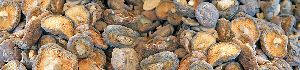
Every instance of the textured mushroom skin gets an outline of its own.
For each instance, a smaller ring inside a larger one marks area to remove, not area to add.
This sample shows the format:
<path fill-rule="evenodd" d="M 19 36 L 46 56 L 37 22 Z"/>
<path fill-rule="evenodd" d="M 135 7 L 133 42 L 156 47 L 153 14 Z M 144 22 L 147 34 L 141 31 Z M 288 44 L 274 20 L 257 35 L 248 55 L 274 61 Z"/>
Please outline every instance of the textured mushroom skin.
<path fill-rule="evenodd" d="M 202 2 L 204 3 L 200 3 L 198 6 L 196 12 L 195 10 L 195 14 L 196 18 L 201 25 L 208 28 L 214 28 L 216 25 L 217 21 L 219 17 L 219 14 L 217 9 L 213 4 L 206 2 Z"/>
<path fill-rule="evenodd" d="M 81 34 L 77 34 L 73 36 L 73 38 L 72 36 L 68 42 L 67 46 L 67 50 L 68 50 L 73 53 L 77 55 L 78 58 L 85 58 L 89 56 L 93 50 L 91 49 L 95 46 L 94 45 L 92 41 L 92 38 L 86 35 Z"/>
<path fill-rule="evenodd" d="M 58 45 L 54 43 L 49 43 L 45 45 L 44 45 L 39 49 L 38 54 L 36 58 L 34 63 L 33 64 L 33 70 L 37 70 L 50 69 L 62 69 L 73 70 L 77 70 L 78 68 L 78 63 L 76 55 L 75 55 L 72 53 L 66 50 Z"/>
<path fill-rule="evenodd" d="M 119 48 L 126 47 L 133 47 L 136 43 L 135 44 L 136 40 L 135 38 L 139 37 L 139 33 L 131 29 L 124 26 L 118 25 L 111 25 L 107 26 L 107 27 L 102 34 L 103 37 L 105 42 L 106 43 L 111 47 L 115 47 Z"/>
<path fill-rule="evenodd" d="M 14 28 L 19 24 L 21 17 L 21 11 L 19 6 L 18 3 L 17 3 L 10 1 L 3 1 L 5 2 L 1 3 L 0 8 L 1 9 L 0 12 L 1 20 L 0 18 L 0 23 L 3 23 L 0 26 L 0 31 L 13 31 Z"/>
<path fill-rule="evenodd" d="M 127 70 L 132 69 L 134 70 L 139 69 L 139 61 L 138 57 L 139 57 L 135 50 L 132 48 L 117 48 L 113 49 L 111 61 L 113 68 L 117 70 Z"/>
<path fill-rule="evenodd" d="M 162 52 L 152 55 L 147 58 L 143 59 L 140 63 L 140 65 L 142 69 L 143 70 L 159 69 L 172 70 L 176 70 L 178 65 L 179 65 L 179 61 L 176 55 L 176 54 L 173 53 L 168 51 L 163 51 L 165 52 Z"/>

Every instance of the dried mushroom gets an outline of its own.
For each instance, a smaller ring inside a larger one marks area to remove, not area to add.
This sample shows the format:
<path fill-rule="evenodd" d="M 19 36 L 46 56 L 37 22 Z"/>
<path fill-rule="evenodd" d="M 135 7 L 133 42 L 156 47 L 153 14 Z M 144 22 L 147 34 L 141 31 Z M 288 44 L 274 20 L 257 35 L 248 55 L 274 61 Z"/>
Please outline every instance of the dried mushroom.
<path fill-rule="evenodd" d="M 37 6 L 37 7 L 32 8 L 31 11 L 28 12 L 28 16 L 27 14 L 25 19 L 26 20 L 25 23 L 26 23 L 33 18 L 36 18 L 43 13 L 43 12 L 40 7 Z"/>
<path fill-rule="evenodd" d="M 212 65 L 215 66 L 221 64 L 222 62 L 226 62 L 230 60 L 234 59 L 240 54 L 241 50 L 240 46 L 237 45 L 233 43 L 227 42 L 223 42 L 225 43 L 219 43 L 214 45 L 209 48 L 207 56 L 207 62 Z"/>
<path fill-rule="evenodd" d="M 87 10 L 88 9 L 91 16 L 90 19 L 91 17 L 90 21 L 92 22 L 89 22 L 93 25 L 99 20 L 102 18 L 102 13 L 103 11 L 99 4 L 95 3 L 90 3 L 86 5 Z"/>
<path fill-rule="evenodd" d="M 103 16 L 107 16 L 103 18 L 105 23 L 112 25 L 124 25 L 134 23 L 136 20 L 136 15 L 131 12 L 129 12 L 126 10 L 117 10 L 107 9 L 103 12 Z"/>
<path fill-rule="evenodd" d="M 241 50 L 241 52 L 239 56 L 238 57 L 238 61 L 240 62 L 244 69 L 249 70 L 254 70 L 259 68 L 255 54 L 255 50 L 254 49 L 251 45 L 252 44 L 247 43 L 243 43 L 243 42 L 237 39 L 234 39 L 234 42 L 238 45 L 240 46 Z M 247 37 L 248 39 L 251 37 Z"/>
<path fill-rule="evenodd" d="M 142 16 L 138 18 L 136 22 L 137 23 L 134 23 L 126 25 L 127 27 L 132 28 L 132 29 L 137 31 L 140 32 L 146 32 L 152 30 L 153 30 L 161 24 L 158 22 L 154 22 L 149 19 L 145 17 Z"/>
<path fill-rule="evenodd" d="M 22 56 L 21 58 L 21 50 L 17 47 L 13 41 L 15 40 L 12 39 L 7 39 L 3 41 L 0 45 L 0 61 L 8 62 L 12 60 L 17 60 L 17 61 L 21 60 Z"/>
<path fill-rule="evenodd" d="M 94 50 L 90 55 L 90 56 L 85 59 L 79 61 L 78 66 L 79 66 L 79 70 L 87 70 L 85 69 L 94 70 L 104 70 L 104 67 L 106 63 L 106 58 L 105 53 L 101 50 Z"/>
<path fill-rule="evenodd" d="M 231 30 L 231 22 L 230 21 L 225 19 L 226 18 L 222 18 L 218 20 L 218 23 L 216 27 L 216 30 L 218 34 L 218 39 L 217 40 L 222 42 L 223 40 L 223 42 L 232 40 L 232 39 L 234 36 Z"/>
<path fill-rule="evenodd" d="M 51 1 L 53 0 L 38 0 L 39 4 L 38 4 L 41 10 L 45 11 L 49 9 L 51 6 Z"/>
<path fill-rule="evenodd" d="M 24 49 L 30 49 L 31 47 L 32 46 L 37 42 L 42 34 L 41 21 L 42 17 L 44 17 L 44 14 L 43 14 L 40 16 L 35 18 L 31 18 L 26 24 L 24 30 L 24 35 L 21 41 L 18 42 L 19 48 Z"/>
<path fill-rule="evenodd" d="M 151 11 L 153 10 L 149 11 L 143 11 L 141 14 L 145 17 L 151 20 L 157 20 L 158 19 L 156 15 L 155 11 Z"/>
<path fill-rule="evenodd" d="M 140 66 L 142 70 L 154 70 L 152 69 L 157 70 L 157 69 L 160 70 L 176 70 L 178 65 L 179 65 L 179 61 L 176 55 L 176 54 L 173 53 L 168 51 L 163 51 L 165 52 L 161 52 L 150 56 L 149 57 L 144 59 L 140 62 Z"/>
<path fill-rule="evenodd" d="M 45 45 L 44 45 L 39 49 L 38 54 L 33 65 L 33 69 L 36 70 L 41 70 L 45 69 L 58 70 L 62 69 L 63 70 L 77 70 L 78 68 L 78 63 L 76 55 L 75 55 L 72 53 L 66 50 L 58 45 L 54 43 L 49 43 Z"/>
<path fill-rule="evenodd" d="M 214 28 L 216 25 L 217 21 L 219 17 L 219 13 L 216 7 L 212 4 L 207 2 L 202 2 L 204 3 L 200 3 L 197 8 L 195 12 L 195 14 L 196 18 L 201 25 L 202 26 L 208 28 Z"/>
<path fill-rule="evenodd" d="M 133 47 L 136 43 L 135 44 L 136 40 L 135 38 L 139 37 L 139 33 L 131 29 L 124 26 L 118 25 L 109 25 L 109 27 L 108 25 L 102 34 L 103 37 L 106 44 L 107 44 L 111 47 L 123 48 L 124 47 Z"/>
<path fill-rule="evenodd" d="M 0 64 L 1 70 L 83 70 L 300 70 L 300 0 L 0 0 Z"/>
<path fill-rule="evenodd" d="M 238 12 L 239 4 L 238 0 L 214 0 L 213 3 L 215 5 L 219 12 L 220 18 L 225 18 L 229 20 Z"/>
<path fill-rule="evenodd" d="M 77 55 L 78 58 L 85 58 L 89 56 L 93 50 L 94 45 L 92 41 L 92 38 L 86 35 L 81 34 L 77 34 L 73 36 L 73 38 L 72 36 L 68 42 L 67 46 L 67 50 L 71 52 L 76 55 Z"/>
<path fill-rule="evenodd" d="M 291 5 L 293 5 L 291 1 L 292 0 L 282 0 L 282 2 L 280 4 L 280 14 L 288 14 L 292 15 L 293 13 L 293 6 Z"/>
<path fill-rule="evenodd" d="M 0 4 L 0 24 L 1 22 L 0 29 L 2 31 L 12 31 L 19 23 L 21 15 L 21 11 L 19 6 L 18 3 L 17 3 L 10 1 L 4 1 L 4 2 Z"/>
<path fill-rule="evenodd" d="M 164 2 L 160 2 L 162 3 L 158 5 L 155 10 L 156 16 L 160 19 L 167 19 L 168 15 L 169 12 L 173 12 L 172 13 L 176 12 L 175 8 L 175 4 L 171 2 L 165 1 Z"/>
<path fill-rule="evenodd" d="M 22 4 L 21 2 L 22 6 L 21 10 L 22 8 L 22 13 L 25 15 L 30 15 L 28 14 L 32 11 L 31 10 L 38 6 L 39 2 L 38 0 L 22 0 Z"/>
<path fill-rule="evenodd" d="M 299 56 L 300 49 L 299 51 L 300 47 L 300 43 L 299 40 L 298 42 L 299 38 L 298 39 L 299 35 L 297 36 L 298 35 L 293 35 L 289 36 L 289 43 L 287 47 L 288 47 L 288 53 L 286 57 L 287 57 L 286 60 L 291 66 L 294 66 L 299 64 L 300 62 L 300 57 L 299 59 L 300 55 Z"/>
<path fill-rule="evenodd" d="M 189 18 L 186 18 L 182 17 L 182 19 L 181 19 L 184 25 L 185 24 L 191 26 L 199 26 L 199 23 L 193 19 Z"/>
<path fill-rule="evenodd" d="M 156 28 L 157 30 L 148 36 L 152 37 L 159 36 L 165 37 L 171 35 L 174 31 L 174 27 L 172 25 L 168 24 L 169 25 L 161 26 L 160 26 Z"/>
<path fill-rule="evenodd" d="M 260 1 L 260 6 L 262 11 L 263 11 L 265 19 L 269 20 L 273 19 L 271 18 L 278 15 L 280 11 L 280 7 L 281 5 L 280 4 L 280 0 L 272 0 L 268 1 Z"/>
<path fill-rule="evenodd" d="M 184 48 L 179 48 L 174 51 L 174 52 L 177 56 L 178 58 L 182 58 L 186 56 L 188 53 Z"/>
<path fill-rule="evenodd" d="M 283 59 L 276 59 L 271 62 L 280 70 L 292 70 L 292 67 Z"/>
<path fill-rule="evenodd" d="M 197 8 L 198 4 L 199 3 L 202 1 L 198 0 L 173 0 L 174 4 L 175 4 L 176 10 L 177 13 L 183 15 L 181 16 L 191 17 L 189 18 L 194 18 L 195 17 L 195 13 L 194 9 Z"/>
<path fill-rule="evenodd" d="M 135 70 L 139 68 L 139 61 L 138 57 L 139 57 L 135 50 L 132 48 L 117 48 L 113 49 L 111 61 L 112 65 L 115 70 L 131 70 L 129 69 Z"/>
<path fill-rule="evenodd" d="M 51 35 L 44 35 L 40 38 L 39 42 L 40 46 L 44 45 L 48 43 L 56 43 L 56 39 Z"/>
<path fill-rule="evenodd" d="M 90 14 L 88 10 L 86 9 L 84 5 L 77 5 L 73 6 L 70 6 L 70 8 L 67 8 L 65 12 L 66 17 L 70 18 L 75 25 L 76 26 L 78 26 L 82 24 L 90 24 Z"/>
<path fill-rule="evenodd" d="M 293 27 L 296 23 L 296 20 L 294 16 L 290 15 L 281 15 L 282 19 L 282 21 L 281 26 L 283 30 L 284 30 L 286 35 L 289 35 L 290 34 Z"/>
<path fill-rule="evenodd" d="M 206 54 L 205 56 L 202 52 L 196 51 L 192 51 L 191 53 L 186 55 L 185 57 L 181 59 L 180 64 L 178 67 L 178 70 L 187 70 L 191 68 L 190 65 L 194 62 L 200 61 L 203 62 L 208 63 L 202 60 L 206 60 Z M 210 64 L 207 66 L 212 66 Z"/>
<path fill-rule="evenodd" d="M 239 18 L 232 20 L 231 25 L 231 31 L 233 32 L 234 36 L 241 40 L 242 42 L 247 43 L 253 44 L 254 43 L 257 41 L 258 41 L 260 34 L 260 33 L 253 19 L 246 17 L 243 17 Z M 247 39 L 248 36 L 251 40 Z"/>
<path fill-rule="evenodd" d="M 192 51 L 191 50 L 190 45 L 191 47 L 192 43 L 191 41 L 196 33 L 195 31 L 191 30 L 184 30 L 178 35 L 179 37 L 178 36 L 179 40 L 179 44 L 184 47 L 184 49 L 188 52 Z"/>
<path fill-rule="evenodd" d="M 51 33 L 55 35 L 58 35 L 63 38 L 67 39 L 71 38 L 74 34 L 74 32 L 73 23 L 67 18 L 63 16 L 57 15 L 54 15 L 46 17 L 41 20 L 41 27 L 47 32 Z"/>
<path fill-rule="evenodd" d="M 172 51 L 176 50 L 176 49 L 178 46 L 178 39 L 174 36 L 172 36 L 164 37 L 157 36 L 155 37 L 152 39 L 151 39 L 146 43 L 139 43 L 135 49 L 135 51 L 136 49 L 138 53 L 144 58 L 159 52 L 168 51 Z"/>
<path fill-rule="evenodd" d="M 260 11 L 259 7 L 261 6 L 257 5 L 260 3 L 256 0 L 242 0 L 245 2 L 239 1 L 242 3 L 239 5 L 238 12 L 243 12 L 248 15 L 253 16 Z"/>
<path fill-rule="evenodd" d="M 282 58 L 286 56 L 287 54 L 287 46 L 288 42 L 287 38 L 288 40 L 287 36 L 281 34 L 273 30 L 269 30 L 262 34 L 260 43 L 263 45 L 261 47 L 262 49 L 266 54 L 267 55 L 271 58 Z"/>
<path fill-rule="evenodd" d="M 93 26 L 94 26 L 94 28 L 100 32 L 103 32 L 104 30 L 108 25 L 108 24 L 102 21 L 98 21 L 96 22 L 95 22 Z"/>
<path fill-rule="evenodd" d="M 63 9 L 65 1 L 66 0 L 51 0 L 51 2 L 50 7 L 51 5 L 50 11 L 54 13 L 61 14 L 59 13 L 63 13 Z"/>
<path fill-rule="evenodd" d="M 107 59 L 106 60 L 107 57 L 104 52 L 105 51 L 99 50 L 94 50 L 90 55 L 88 58 L 89 59 L 94 62 L 95 62 L 95 65 L 99 68 L 105 68 L 106 65 L 104 65 L 108 62 L 106 61 Z"/>
<path fill-rule="evenodd" d="M 107 49 L 108 47 L 104 41 L 100 33 L 101 32 L 99 32 L 94 28 L 88 25 L 89 24 L 86 24 L 78 26 L 75 30 L 75 33 L 79 33 L 87 35 L 91 37 L 92 39 L 92 41 L 95 47 L 103 49 Z"/>
<path fill-rule="evenodd" d="M 201 51 L 202 52 L 206 52 L 210 47 L 211 46 L 216 43 L 216 37 L 214 37 L 211 33 L 207 32 L 198 32 L 193 38 L 191 44 L 192 42 L 191 49 L 194 50 Z"/>
<path fill-rule="evenodd" d="M 260 65 L 270 62 L 268 59 L 267 55 L 260 49 L 255 49 L 256 53 L 256 56 L 255 54 L 257 61 L 257 63 Z"/>

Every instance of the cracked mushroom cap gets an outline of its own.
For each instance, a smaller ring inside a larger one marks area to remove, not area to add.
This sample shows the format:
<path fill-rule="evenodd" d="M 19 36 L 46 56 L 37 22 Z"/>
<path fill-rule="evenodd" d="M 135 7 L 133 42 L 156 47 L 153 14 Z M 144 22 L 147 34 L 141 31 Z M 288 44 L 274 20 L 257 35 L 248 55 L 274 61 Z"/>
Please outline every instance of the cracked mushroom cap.
<path fill-rule="evenodd" d="M 268 56 L 271 58 L 282 58 L 286 56 L 288 51 L 287 50 L 288 39 L 287 36 L 274 31 L 275 30 L 271 30 L 264 32 L 261 37 L 260 39 L 262 40 L 260 42 L 262 46 L 261 47 L 262 49 L 266 54 Z"/>
<path fill-rule="evenodd" d="M 246 17 L 240 17 L 242 18 L 233 19 L 235 20 L 231 21 L 232 25 L 231 23 L 231 31 L 234 33 L 235 37 L 236 37 L 242 41 L 242 42 L 247 43 L 251 43 L 251 44 L 256 42 L 257 41 L 258 41 L 260 34 L 258 29 L 253 19 Z M 250 37 L 251 40 L 247 39 L 247 37 Z"/>
<path fill-rule="evenodd" d="M 179 60 L 176 55 L 176 54 L 173 53 L 168 51 L 163 51 L 165 52 L 162 52 L 152 55 L 147 58 L 143 59 L 140 63 L 140 65 L 142 69 L 143 70 L 150 70 L 154 69 L 155 70 L 155 69 L 162 70 L 176 70 L 179 64 Z"/>
<path fill-rule="evenodd" d="M 207 32 L 199 32 L 193 37 L 192 42 L 192 48 L 190 49 L 195 50 L 203 52 L 206 52 L 208 48 L 212 45 L 216 43 L 216 37 L 215 37 L 211 34 Z"/>
<path fill-rule="evenodd" d="M 41 27 L 47 32 L 51 33 L 55 35 L 58 35 L 63 38 L 67 39 L 71 38 L 74 34 L 73 30 L 74 32 L 74 30 L 72 22 L 67 18 L 63 16 L 57 15 L 53 15 L 46 17 L 42 19 L 41 23 Z"/>
<path fill-rule="evenodd" d="M 12 31 L 19 23 L 21 15 L 21 13 L 18 3 L 17 3 L 10 1 L 4 1 L 4 2 L 0 4 L 0 23 L 1 23 L 0 27 L 0 31 Z"/>
<path fill-rule="evenodd" d="M 234 59 L 240 54 L 241 50 L 240 46 L 236 45 L 236 44 L 229 42 L 223 42 L 216 44 L 210 47 L 208 51 L 207 60 L 208 63 L 214 66 L 221 64 L 223 62 L 230 61 L 228 60 Z"/>
<path fill-rule="evenodd" d="M 54 43 L 49 43 L 45 45 L 44 45 L 39 49 L 38 54 L 33 65 L 33 70 L 42 70 L 46 69 L 55 70 L 77 70 L 78 68 L 78 63 L 76 55 L 75 55 L 72 53 L 66 50 L 60 46 Z"/>

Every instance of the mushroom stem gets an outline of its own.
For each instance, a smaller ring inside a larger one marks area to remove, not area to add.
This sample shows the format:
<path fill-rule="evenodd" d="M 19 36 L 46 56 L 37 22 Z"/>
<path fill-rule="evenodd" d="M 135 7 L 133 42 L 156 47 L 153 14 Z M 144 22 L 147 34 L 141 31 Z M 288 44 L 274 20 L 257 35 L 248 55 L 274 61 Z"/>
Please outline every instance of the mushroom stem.
<path fill-rule="evenodd" d="M 278 47 L 282 41 L 280 38 L 277 37 L 273 40 L 273 44 L 274 43 L 276 47 Z"/>

